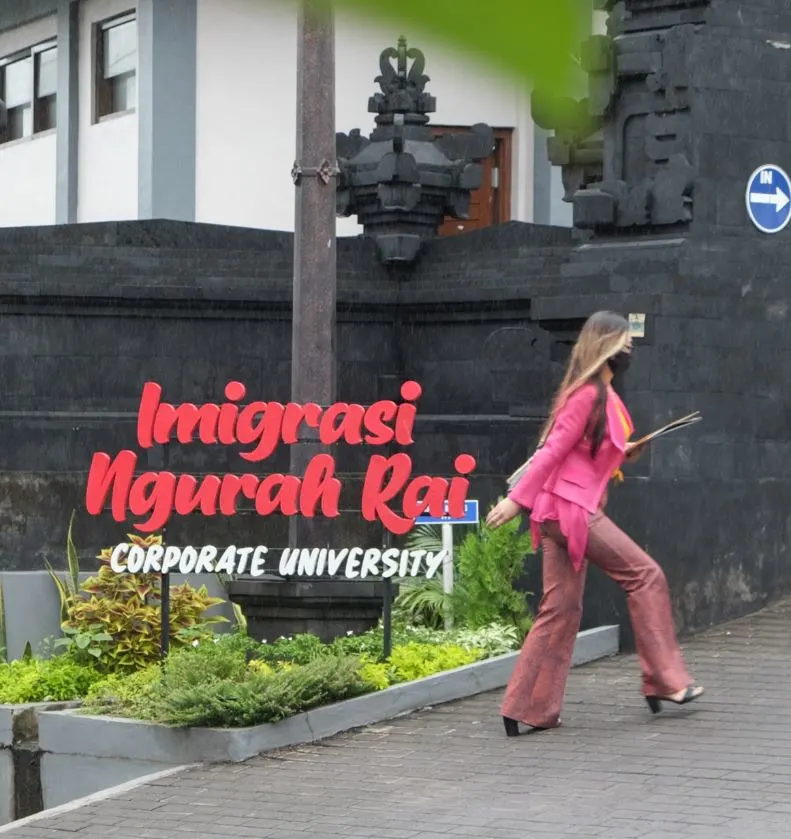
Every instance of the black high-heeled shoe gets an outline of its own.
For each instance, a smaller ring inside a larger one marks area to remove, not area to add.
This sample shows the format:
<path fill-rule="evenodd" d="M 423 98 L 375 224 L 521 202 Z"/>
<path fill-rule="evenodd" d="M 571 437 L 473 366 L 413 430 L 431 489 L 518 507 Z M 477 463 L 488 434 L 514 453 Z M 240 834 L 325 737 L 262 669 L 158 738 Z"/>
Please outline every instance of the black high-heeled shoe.
<path fill-rule="evenodd" d="M 515 737 L 520 735 L 519 726 L 519 721 L 504 716 L 502 717 L 507 737 Z M 550 729 L 547 727 L 528 726 L 528 730 L 527 733 L 539 732 L 548 730 Z M 561 722 L 559 719 L 557 727 L 560 727 Z"/>
<path fill-rule="evenodd" d="M 519 736 L 519 732 L 518 721 L 507 717 L 503 716 L 503 721 L 507 737 L 514 737 Z"/>
<path fill-rule="evenodd" d="M 670 702 L 674 704 L 681 705 L 687 704 L 703 696 L 704 690 L 695 685 L 690 685 L 680 699 L 673 699 L 669 697 L 651 696 L 646 696 L 646 701 L 652 713 L 657 714 L 662 710 L 661 702 Z"/>

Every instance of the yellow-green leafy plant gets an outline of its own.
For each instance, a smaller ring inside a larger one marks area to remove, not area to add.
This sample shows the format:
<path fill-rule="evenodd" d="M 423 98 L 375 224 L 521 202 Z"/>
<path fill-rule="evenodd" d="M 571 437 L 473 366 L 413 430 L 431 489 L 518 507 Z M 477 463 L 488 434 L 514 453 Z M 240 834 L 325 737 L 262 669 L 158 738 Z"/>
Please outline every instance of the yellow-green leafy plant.
<path fill-rule="evenodd" d="M 386 662 L 391 683 L 415 680 L 470 664 L 483 657 L 483 651 L 448 644 L 436 645 L 412 642 L 395 648 Z"/>
<path fill-rule="evenodd" d="M 89 578 L 81 585 L 79 596 L 69 607 L 63 627 L 84 632 L 101 632 L 111 637 L 98 661 L 99 668 L 110 672 L 129 672 L 139 670 L 156 661 L 161 656 L 161 577 L 154 573 L 115 573 L 110 566 L 112 548 L 107 548 L 97 556 L 103 563 L 97 575 Z M 183 647 L 201 637 L 210 635 L 210 625 L 228 621 L 220 616 L 208 618 L 204 615 L 210 608 L 223 602 L 220 598 L 212 598 L 204 585 L 197 589 L 185 583 L 170 589 L 169 642 L 172 648 Z M 162 536 L 154 534 L 144 538 L 128 533 L 129 542 L 145 548 L 162 544 Z"/>

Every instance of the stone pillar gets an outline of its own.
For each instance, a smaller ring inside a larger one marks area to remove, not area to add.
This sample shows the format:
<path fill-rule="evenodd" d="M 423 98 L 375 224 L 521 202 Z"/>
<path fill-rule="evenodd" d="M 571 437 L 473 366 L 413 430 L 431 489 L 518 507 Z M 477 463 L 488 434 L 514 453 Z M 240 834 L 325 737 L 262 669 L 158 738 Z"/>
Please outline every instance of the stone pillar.
<path fill-rule="evenodd" d="M 313 402 L 327 406 L 335 400 L 336 382 L 336 291 L 335 67 L 334 23 L 331 10 L 310 0 L 304 0 L 299 13 L 298 50 L 296 159 L 293 174 L 296 188 L 292 333 L 292 400 L 298 403 Z M 323 518 L 309 519 L 299 516 L 290 521 L 290 542 L 292 546 L 307 547 L 328 546 L 331 521 Z M 315 430 L 304 430 L 300 443 L 291 448 L 291 474 L 302 475 L 310 459 L 322 450 Z"/>
<path fill-rule="evenodd" d="M 138 214 L 140 219 L 163 218 L 186 221 L 195 221 L 196 117 L 196 74 L 197 0 L 139 0 L 137 8 L 138 24 L 138 148 L 139 162 L 138 185 Z"/>
<path fill-rule="evenodd" d="M 58 71 L 56 116 L 57 126 L 56 169 L 56 224 L 69 224 L 77 222 L 79 106 L 79 0 L 59 0 L 57 14 Z"/>

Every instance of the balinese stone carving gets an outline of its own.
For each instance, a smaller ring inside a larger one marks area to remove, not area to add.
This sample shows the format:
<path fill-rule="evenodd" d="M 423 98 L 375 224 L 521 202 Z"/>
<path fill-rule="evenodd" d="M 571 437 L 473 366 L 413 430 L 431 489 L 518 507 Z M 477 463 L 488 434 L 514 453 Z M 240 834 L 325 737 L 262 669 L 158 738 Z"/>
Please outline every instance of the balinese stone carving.
<path fill-rule="evenodd" d="M 357 129 L 337 136 L 337 153 L 340 172 L 337 193 L 337 213 L 343 216 L 357 215 L 364 228 L 364 236 L 375 239 L 380 257 L 386 262 L 412 262 L 418 255 L 423 243 L 435 236 L 445 217 L 468 218 L 471 191 L 481 186 L 481 162 L 495 149 L 492 129 L 482 124 L 473 125 L 469 134 L 433 138 L 428 123 L 430 114 L 436 110 L 436 99 L 424 90 L 430 78 L 424 74 L 425 58 L 421 51 L 408 46 L 402 36 L 397 49 L 385 49 L 380 56 L 380 74 L 375 80 L 382 90 L 370 98 L 368 111 L 376 114 L 376 127 L 367 139 Z"/>
<path fill-rule="evenodd" d="M 622 230 L 635 227 L 681 225 L 691 222 L 694 174 L 690 127 L 689 96 L 690 64 L 695 27 L 709 0 L 599 0 L 598 7 L 609 11 L 608 36 L 594 36 L 582 47 L 581 62 L 589 77 L 589 96 L 573 109 L 560 103 L 541 103 L 539 95 L 533 99 L 537 122 L 557 132 L 548 144 L 551 162 L 563 166 L 566 201 L 573 203 L 575 227 L 596 230 Z"/>

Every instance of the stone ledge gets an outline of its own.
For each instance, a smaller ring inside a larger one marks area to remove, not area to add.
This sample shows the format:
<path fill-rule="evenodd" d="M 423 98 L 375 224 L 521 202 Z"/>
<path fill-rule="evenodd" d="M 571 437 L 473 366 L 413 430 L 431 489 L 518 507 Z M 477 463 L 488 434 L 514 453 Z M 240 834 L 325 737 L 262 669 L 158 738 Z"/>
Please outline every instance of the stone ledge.
<path fill-rule="evenodd" d="M 82 703 L 75 701 L 47 701 L 34 703 L 16 704 L 0 704 L 0 749 L 10 748 L 18 744 L 36 741 L 38 737 L 37 719 L 39 714 L 45 711 L 59 711 L 77 708 Z"/>
<path fill-rule="evenodd" d="M 277 723 L 238 729 L 201 728 L 179 729 L 157 724 L 105 716 L 88 716 L 72 711 L 46 711 L 39 714 L 39 741 L 42 752 L 53 755 L 106 760 L 143 761 L 165 767 L 195 763 L 239 762 L 264 752 L 327 738 L 344 731 L 380 722 L 427 707 L 460 699 L 503 687 L 507 683 L 519 653 L 514 652 L 342 702 L 312 710 Z M 578 633 L 572 666 L 578 666 L 619 653 L 620 635 L 619 626 L 604 626 Z"/>

